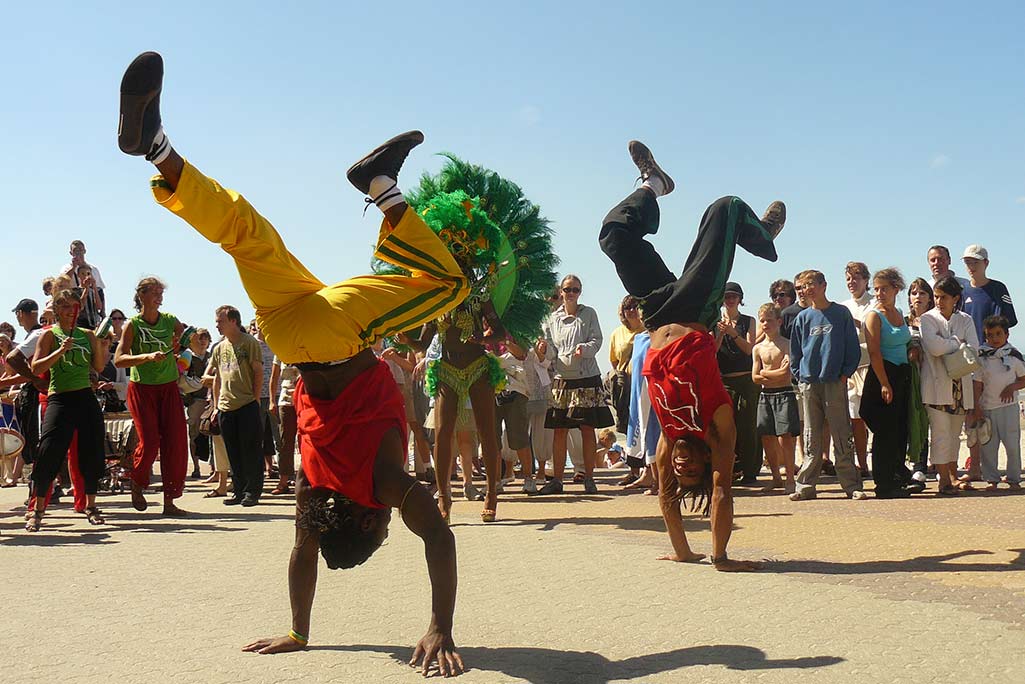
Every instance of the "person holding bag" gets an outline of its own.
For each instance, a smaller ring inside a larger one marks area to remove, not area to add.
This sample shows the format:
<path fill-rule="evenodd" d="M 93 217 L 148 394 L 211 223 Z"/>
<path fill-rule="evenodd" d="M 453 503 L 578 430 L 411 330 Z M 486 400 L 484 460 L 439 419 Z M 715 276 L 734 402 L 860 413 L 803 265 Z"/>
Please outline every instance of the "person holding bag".
<path fill-rule="evenodd" d="M 921 383 L 922 397 L 929 417 L 931 458 L 938 471 L 940 495 L 955 495 L 958 491 L 972 488 L 969 482 L 955 482 L 961 431 L 968 416 L 974 424 L 980 417 L 977 399 L 983 389 L 981 383 L 975 383 L 973 373 L 960 374 L 967 358 L 963 345 L 973 354 L 980 346 L 974 323 L 970 316 L 957 310 L 963 290 L 962 285 L 954 278 L 949 276 L 940 279 L 934 286 L 935 307 L 920 316 L 921 341 L 924 354 L 921 369 Z M 958 377 L 954 379 L 948 369 L 947 363 Z M 954 355 L 950 362 L 945 358 L 949 355 Z"/>

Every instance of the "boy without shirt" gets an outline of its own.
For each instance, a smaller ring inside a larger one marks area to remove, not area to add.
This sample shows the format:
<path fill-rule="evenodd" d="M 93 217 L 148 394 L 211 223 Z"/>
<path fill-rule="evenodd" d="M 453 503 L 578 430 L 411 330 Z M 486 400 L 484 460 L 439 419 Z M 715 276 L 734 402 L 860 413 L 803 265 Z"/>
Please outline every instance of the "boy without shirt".
<path fill-rule="evenodd" d="M 757 415 L 757 427 L 773 477 L 773 483 L 764 489 L 768 491 L 784 487 L 787 494 L 795 492 L 794 472 L 795 468 L 794 448 L 796 436 L 800 434 L 801 425 L 796 394 L 792 381 L 789 354 L 789 341 L 781 336 L 782 319 L 780 310 L 770 302 L 759 307 L 758 316 L 765 338 L 753 348 L 752 380 L 762 386 Z M 780 477 L 779 470 L 781 463 L 784 467 L 786 482 Z"/>

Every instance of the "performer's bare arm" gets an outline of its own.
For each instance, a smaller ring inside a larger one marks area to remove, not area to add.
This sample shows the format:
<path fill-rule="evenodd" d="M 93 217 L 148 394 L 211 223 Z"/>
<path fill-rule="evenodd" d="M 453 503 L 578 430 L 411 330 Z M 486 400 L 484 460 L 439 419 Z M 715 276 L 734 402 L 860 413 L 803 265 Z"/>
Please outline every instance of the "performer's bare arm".
<path fill-rule="evenodd" d="M 456 553 L 454 537 L 441 516 L 436 503 L 426 488 L 405 472 L 404 463 L 406 448 L 397 430 L 390 430 L 383 438 L 374 468 L 374 488 L 376 498 L 383 504 L 398 509 L 407 528 L 423 540 L 429 576 L 432 587 L 432 611 L 430 624 L 426 633 L 416 646 L 410 664 L 419 665 L 424 676 L 433 661 L 437 661 L 440 674 L 447 676 L 462 673 L 464 669 L 462 660 L 456 650 L 452 636 L 452 627 L 457 585 Z"/>
<path fill-rule="evenodd" d="M 732 407 L 725 404 L 717 408 L 713 416 L 712 425 L 708 431 L 707 442 L 711 450 L 712 473 L 713 479 L 711 508 L 712 558 L 717 570 L 729 572 L 756 570 L 758 566 L 752 562 L 728 560 L 726 552 L 732 530 L 734 514 L 732 492 L 733 469 L 735 456 L 736 431 Z"/>
<path fill-rule="evenodd" d="M 674 552 L 671 554 L 659 557 L 659 560 L 667 560 L 679 562 L 696 562 L 706 557 L 691 550 L 686 537 L 681 510 L 682 501 L 675 494 L 677 489 L 672 461 L 672 446 L 663 434 L 659 440 L 656 450 L 656 463 L 660 481 L 659 486 L 659 502 L 664 521 Z"/>
<path fill-rule="evenodd" d="M 30 362 L 20 350 L 14 349 L 6 356 L 6 361 L 17 374 L 22 378 L 32 383 L 38 391 L 43 392 L 47 391 L 48 387 L 47 382 L 32 373 Z"/>

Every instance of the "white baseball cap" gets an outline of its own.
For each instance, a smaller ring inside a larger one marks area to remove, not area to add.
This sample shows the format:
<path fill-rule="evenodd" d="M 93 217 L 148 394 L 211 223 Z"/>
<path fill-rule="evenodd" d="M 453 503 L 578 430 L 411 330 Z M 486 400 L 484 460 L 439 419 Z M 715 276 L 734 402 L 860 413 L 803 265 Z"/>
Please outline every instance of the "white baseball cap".
<path fill-rule="evenodd" d="M 967 246 L 962 256 L 962 259 L 969 258 L 988 261 L 988 251 L 983 246 L 976 244 Z"/>

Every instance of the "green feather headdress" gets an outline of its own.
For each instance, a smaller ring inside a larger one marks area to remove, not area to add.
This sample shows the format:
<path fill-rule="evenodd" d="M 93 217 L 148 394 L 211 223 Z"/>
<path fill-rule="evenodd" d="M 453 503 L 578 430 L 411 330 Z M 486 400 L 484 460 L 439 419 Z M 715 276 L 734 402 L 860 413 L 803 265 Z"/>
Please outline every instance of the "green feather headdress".
<path fill-rule="evenodd" d="M 553 253 L 549 223 L 540 213 L 540 208 L 525 197 L 520 187 L 491 170 L 465 162 L 451 154 L 443 153 L 447 160 L 437 175 L 424 174 L 418 187 L 406 193 L 406 201 L 446 243 L 475 286 L 476 291 L 471 297 L 491 299 L 505 327 L 516 340 L 526 344 L 540 336 L 541 323 L 549 311 L 548 299 L 556 285 L 558 257 Z M 375 272 L 394 271 L 394 267 L 377 262 Z"/>

